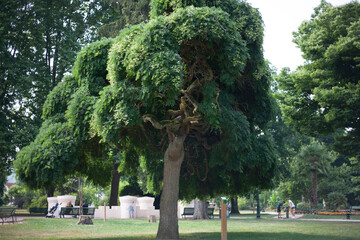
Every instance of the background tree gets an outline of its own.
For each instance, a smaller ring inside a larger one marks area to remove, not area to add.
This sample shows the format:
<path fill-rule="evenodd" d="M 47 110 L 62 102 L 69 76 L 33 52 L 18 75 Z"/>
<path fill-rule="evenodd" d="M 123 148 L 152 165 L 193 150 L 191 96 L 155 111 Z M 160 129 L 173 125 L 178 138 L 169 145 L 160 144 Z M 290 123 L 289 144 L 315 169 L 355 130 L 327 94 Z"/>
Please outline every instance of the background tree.
<path fill-rule="evenodd" d="M 309 179 L 309 173 L 311 173 L 311 184 L 307 186 L 309 199 L 311 199 L 312 204 L 314 208 L 318 207 L 317 189 L 318 179 L 318 174 L 326 174 L 329 172 L 331 163 L 336 159 L 336 156 L 327 150 L 327 149 L 324 145 L 317 142 L 312 142 L 310 145 L 304 146 L 301 149 L 299 153 L 296 157 L 296 161 L 292 163 L 294 164 L 293 170 L 295 174 L 303 179 Z"/>
<path fill-rule="evenodd" d="M 149 3 L 150 5 L 150 0 L 135 0 L 131 1 L 121 0 L 105 0 L 105 2 L 109 4 L 114 11 L 118 14 L 118 17 L 108 24 L 101 26 L 98 30 L 98 34 L 103 37 L 114 37 L 118 36 L 119 32 L 128 25 L 137 24 L 149 20 L 150 16 L 149 17 L 150 8 Z"/>
<path fill-rule="evenodd" d="M 151 20 L 146 24 L 141 24 L 121 31 L 110 51 L 108 67 L 110 85 L 104 88 L 96 105 L 92 125 L 103 141 L 124 150 L 124 162 L 130 169 L 138 164 L 139 156 L 144 156 L 149 182 L 155 190 L 161 186 L 159 180 L 162 180 L 162 191 L 160 207 L 161 216 L 157 238 L 163 239 L 178 239 L 177 206 L 180 181 L 181 189 L 191 189 L 183 192 L 184 196 L 197 195 L 236 194 L 250 190 L 255 186 L 269 185 L 275 170 L 275 159 L 272 144 L 265 131 L 266 125 L 273 112 L 273 102 L 269 88 L 271 76 L 269 69 L 262 56 L 262 23 L 259 13 L 247 4 L 234 1 L 209 2 L 197 1 L 152 1 Z"/>
<path fill-rule="evenodd" d="M 56 0 L 43 1 L 39 0 L 16 0 L 12 1 L 1 1 L 0 22 L 0 107 L 0 173 L 6 175 L 10 174 L 12 166 L 16 153 L 16 148 L 22 148 L 34 140 L 42 122 L 41 113 L 46 97 L 52 89 L 63 77 L 65 73 L 69 72 L 76 55 L 83 45 L 96 38 L 95 28 L 107 22 L 110 17 L 107 6 L 101 1 L 82 0 L 84 1 Z"/>
<path fill-rule="evenodd" d="M 304 21 L 294 35 L 294 41 L 303 52 L 303 56 L 307 63 L 299 68 L 287 78 L 280 79 L 279 84 L 282 93 L 280 98 L 281 108 L 286 122 L 301 132 L 313 136 L 320 134 L 339 132 L 335 139 L 335 150 L 347 156 L 352 156 L 359 159 L 360 139 L 359 129 L 360 123 L 359 111 L 360 107 L 359 83 L 360 69 L 359 59 L 360 53 L 359 40 L 360 18 L 360 4 L 355 1 L 339 7 L 334 7 L 322 0 L 319 7 L 315 8 L 315 12 L 310 21 Z"/>
<path fill-rule="evenodd" d="M 96 184 L 104 186 L 109 183 L 112 166 L 121 159 L 112 148 L 100 142 L 98 138 L 90 135 L 89 127 L 93 106 L 100 90 L 109 83 L 106 80 L 106 66 L 108 51 L 113 41 L 106 39 L 89 45 L 80 52 L 74 65 L 73 76 L 67 76 L 54 88 L 48 96 L 43 109 L 43 123 L 39 133 L 31 144 L 21 149 L 16 158 L 15 165 L 17 176 L 28 185 L 33 188 L 44 188 L 50 190 L 59 184 L 64 182 L 69 175 L 77 173 L 85 175 Z"/>
<path fill-rule="evenodd" d="M 278 97 L 284 117 L 286 123 L 292 126 L 301 133 L 319 138 L 332 146 L 332 148 L 344 156 L 338 159 L 346 159 L 339 164 L 333 164 L 338 167 L 345 163 L 352 168 L 350 185 L 356 186 L 358 175 L 356 168 L 359 162 L 359 104 L 360 100 L 359 89 L 359 57 L 360 52 L 359 43 L 359 22 L 360 6 L 358 2 L 353 2 L 335 8 L 323 0 L 319 7 L 315 8 L 314 13 L 309 21 L 304 21 L 294 35 L 294 41 L 300 48 L 307 63 L 292 73 L 285 69 L 280 73 L 279 86 L 281 91 Z M 355 204 L 359 193 L 353 188 L 354 194 L 347 194 L 349 201 Z M 321 135 L 333 134 L 330 139 L 334 138 L 335 142 L 326 140 Z M 352 163 L 348 160 L 351 156 Z"/>

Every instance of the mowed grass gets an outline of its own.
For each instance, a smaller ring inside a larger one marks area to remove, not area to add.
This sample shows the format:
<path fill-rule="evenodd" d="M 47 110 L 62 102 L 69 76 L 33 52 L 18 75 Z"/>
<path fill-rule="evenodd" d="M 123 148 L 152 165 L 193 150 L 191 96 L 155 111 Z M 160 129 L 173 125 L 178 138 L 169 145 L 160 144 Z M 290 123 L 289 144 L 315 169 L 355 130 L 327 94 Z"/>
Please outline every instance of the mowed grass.
<path fill-rule="evenodd" d="M 22 224 L 14 224 L 0 225 L 0 239 L 91 239 L 126 240 L 155 239 L 158 226 L 158 223 L 148 223 L 147 220 L 108 220 L 105 222 L 99 219 L 93 219 L 94 225 L 77 225 L 77 219 L 56 219 L 34 218 L 25 218 Z M 228 239 L 249 239 L 254 240 L 263 239 L 296 240 L 300 239 L 313 240 L 339 240 L 337 239 L 347 240 L 360 239 L 360 223 L 342 222 L 327 222 L 311 221 L 289 220 L 278 220 L 273 218 L 263 217 L 260 219 L 228 219 Z M 181 239 L 221 239 L 221 223 L 219 219 L 203 221 L 189 220 L 179 220 L 179 229 Z"/>

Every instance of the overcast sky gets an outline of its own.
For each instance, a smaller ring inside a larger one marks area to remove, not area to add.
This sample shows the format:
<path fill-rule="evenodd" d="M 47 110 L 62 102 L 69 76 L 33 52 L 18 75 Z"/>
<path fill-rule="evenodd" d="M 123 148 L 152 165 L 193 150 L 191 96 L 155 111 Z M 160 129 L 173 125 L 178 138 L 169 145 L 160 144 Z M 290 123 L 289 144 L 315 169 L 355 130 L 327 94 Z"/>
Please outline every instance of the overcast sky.
<path fill-rule="evenodd" d="M 297 66 L 302 65 L 304 61 L 301 56 L 301 52 L 292 41 L 292 32 L 297 31 L 298 28 L 302 21 L 310 19 L 314 8 L 320 4 L 321 0 L 247 0 L 253 7 L 258 8 L 262 16 L 265 25 L 264 54 L 265 58 L 271 62 L 271 64 L 275 66 L 279 72 L 282 67 L 290 67 L 291 70 L 295 70 Z M 342 5 L 351 2 L 351 0 L 326 0 L 334 6 Z"/>

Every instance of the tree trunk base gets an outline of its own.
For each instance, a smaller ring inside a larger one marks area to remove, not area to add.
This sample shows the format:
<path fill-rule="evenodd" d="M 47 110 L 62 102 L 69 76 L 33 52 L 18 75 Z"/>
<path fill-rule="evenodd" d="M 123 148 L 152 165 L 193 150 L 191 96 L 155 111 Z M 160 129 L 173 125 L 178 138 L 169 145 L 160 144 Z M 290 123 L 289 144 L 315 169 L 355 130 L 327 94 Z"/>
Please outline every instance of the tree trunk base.
<path fill-rule="evenodd" d="M 148 222 L 151 223 L 156 223 L 156 216 L 154 215 L 149 215 L 148 218 Z"/>
<path fill-rule="evenodd" d="M 77 224 L 80 225 L 78 224 L 93 225 L 93 223 L 90 216 L 85 216 L 81 215 Z"/>

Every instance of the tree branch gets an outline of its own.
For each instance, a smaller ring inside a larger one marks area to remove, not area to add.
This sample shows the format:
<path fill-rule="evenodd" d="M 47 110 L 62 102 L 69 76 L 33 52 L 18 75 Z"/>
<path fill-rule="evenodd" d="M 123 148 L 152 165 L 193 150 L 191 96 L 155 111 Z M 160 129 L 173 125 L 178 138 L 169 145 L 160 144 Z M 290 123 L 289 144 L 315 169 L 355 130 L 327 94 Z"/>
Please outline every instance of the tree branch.
<path fill-rule="evenodd" d="M 150 122 L 154 128 L 158 129 L 160 130 L 164 128 L 164 126 L 160 123 L 152 116 L 148 115 L 144 115 L 143 117 L 143 121 L 146 122 Z"/>

